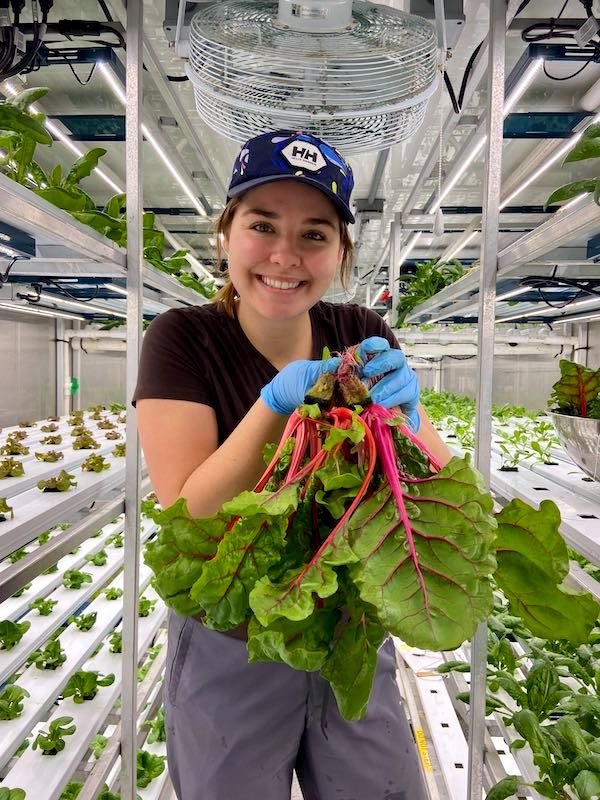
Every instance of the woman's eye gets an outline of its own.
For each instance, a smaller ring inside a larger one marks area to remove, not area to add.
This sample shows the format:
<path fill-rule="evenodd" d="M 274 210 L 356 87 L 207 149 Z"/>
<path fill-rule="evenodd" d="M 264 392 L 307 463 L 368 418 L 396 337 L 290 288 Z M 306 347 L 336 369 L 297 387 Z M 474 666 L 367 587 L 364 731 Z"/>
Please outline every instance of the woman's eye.
<path fill-rule="evenodd" d="M 265 232 L 271 229 L 271 226 L 268 224 L 263 222 L 259 222 L 257 223 L 256 223 L 251 226 L 252 230 L 255 230 L 259 232 Z"/>
<path fill-rule="evenodd" d="M 321 232 L 317 231 L 311 231 L 306 234 L 308 237 L 313 239 L 317 241 L 325 241 L 325 237 Z"/>

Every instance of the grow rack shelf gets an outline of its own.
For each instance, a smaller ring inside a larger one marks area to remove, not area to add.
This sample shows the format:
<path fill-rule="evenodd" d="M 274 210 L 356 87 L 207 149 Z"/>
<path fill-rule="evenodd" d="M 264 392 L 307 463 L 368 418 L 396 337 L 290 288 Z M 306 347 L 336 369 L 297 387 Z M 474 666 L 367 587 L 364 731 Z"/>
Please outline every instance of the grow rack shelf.
<path fill-rule="evenodd" d="M 562 266 L 555 261 L 539 261 L 542 257 L 562 245 L 567 244 L 578 236 L 590 234 L 600 229 L 600 208 L 590 196 L 564 207 L 545 222 L 517 239 L 498 253 L 497 294 L 513 288 L 515 277 L 548 276 L 552 273 L 557 277 L 584 278 L 598 277 L 598 266 L 590 262 L 572 262 Z M 440 311 L 446 311 L 449 317 L 462 317 L 461 310 L 477 301 L 479 292 L 480 267 L 476 266 L 463 277 L 417 307 L 406 317 L 408 323 L 423 323 L 439 316 Z"/>
<path fill-rule="evenodd" d="M 5 777 L 5 785 L 23 788 L 29 797 L 43 797 L 47 800 L 56 800 L 88 748 L 90 741 L 110 712 L 119 694 L 122 658 L 120 654 L 112 654 L 105 645 L 100 652 L 85 663 L 85 668 L 96 670 L 104 674 L 115 673 L 115 681 L 111 686 L 101 687 L 95 699 L 76 705 L 71 698 L 64 699 L 44 725 L 61 716 L 71 716 L 77 728 L 76 734 L 65 739 L 66 745 L 64 750 L 55 756 L 46 757 L 28 747 Z M 138 658 L 142 657 L 153 641 L 166 616 L 166 608 L 158 605 L 149 616 L 139 620 Z"/>
<path fill-rule="evenodd" d="M 64 258 L 36 259 L 29 268 L 25 259 L 17 261 L 10 272 L 13 277 L 41 278 L 82 277 L 103 279 L 124 278 L 127 274 L 126 251 L 89 227 L 80 223 L 63 210 L 54 206 L 25 187 L 0 174 L 0 220 L 16 227 L 33 237 L 40 236 L 67 251 Z M 175 279 L 146 262 L 143 266 L 142 277 L 144 285 L 185 305 L 200 305 L 208 302 L 201 294 L 183 286 Z M 3 298 L 7 299 L 6 291 L 13 288 L 9 286 L 4 288 Z"/>
<path fill-rule="evenodd" d="M 121 600 L 110 601 L 102 595 L 85 607 L 85 613 L 97 612 L 96 622 L 90 631 L 82 632 L 73 623 L 58 637 L 68 659 L 57 670 L 40 670 L 34 665 L 28 666 L 15 683 L 30 692 L 30 697 L 24 698 L 22 714 L 17 719 L 0 721 L 0 769 L 6 765 L 24 738 L 53 705 L 70 676 L 82 668 L 84 663 L 102 642 L 107 650 L 106 640 L 121 620 L 123 610 Z M 151 576 L 150 569 L 142 568 L 140 575 L 140 593 L 148 587 Z M 122 588 L 122 574 L 110 584 L 114 587 Z"/>

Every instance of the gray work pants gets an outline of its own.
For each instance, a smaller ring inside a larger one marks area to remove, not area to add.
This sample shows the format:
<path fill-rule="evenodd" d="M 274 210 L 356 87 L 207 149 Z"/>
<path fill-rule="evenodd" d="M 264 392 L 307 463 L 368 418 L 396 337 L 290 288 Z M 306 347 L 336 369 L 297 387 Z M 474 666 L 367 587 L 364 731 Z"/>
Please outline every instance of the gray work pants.
<path fill-rule="evenodd" d="M 391 639 L 381 647 L 377 672 L 367 715 L 358 722 L 346 722 L 340 715 L 328 684 L 316 673 L 301 672 L 282 664 L 266 662 L 248 664 L 245 642 L 211 630 L 195 620 L 170 613 L 164 700 L 167 731 L 168 769 L 179 800 L 290 800 L 292 772 L 296 771 L 305 800 L 425 800 L 426 795 L 415 744 L 403 710 L 395 677 L 395 653 Z"/>

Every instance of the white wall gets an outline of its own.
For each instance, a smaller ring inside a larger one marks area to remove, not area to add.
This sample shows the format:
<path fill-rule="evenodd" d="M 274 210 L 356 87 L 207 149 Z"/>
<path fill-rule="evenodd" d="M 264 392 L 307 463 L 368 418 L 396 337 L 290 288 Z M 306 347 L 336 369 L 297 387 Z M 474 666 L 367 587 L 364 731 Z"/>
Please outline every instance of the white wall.
<path fill-rule="evenodd" d="M 3 311 L 0 315 L 0 428 L 13 425 L 24 419 L 41 419 L 55 413 L 55 326 L 53 320 L 36 320 L 33 316 L 25 322 L 25 316 Z"/>
<path fill-rule="evenodd" d="M 81 371 L 79 407 L 85 408 L 91 405 L 100 404 L 108 405 L 113 402 L 125 403 L 126 385 L 126 365 L 125 354 L 120 352 L 99 352 L 86 354 L 81 352 Z M 82 344 L 85 348 L 85 339 Z"/>

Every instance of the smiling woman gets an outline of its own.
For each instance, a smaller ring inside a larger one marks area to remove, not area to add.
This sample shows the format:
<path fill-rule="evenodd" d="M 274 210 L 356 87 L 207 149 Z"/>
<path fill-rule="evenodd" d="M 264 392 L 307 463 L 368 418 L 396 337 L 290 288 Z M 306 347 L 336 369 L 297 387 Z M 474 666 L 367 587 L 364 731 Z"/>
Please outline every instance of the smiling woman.
<path fill-rule="evenodd" d="M 393 333 L 375 312 L 355 305 L 335 305 L 321 300 L 339 270 L 347 278 L 353 253 L 347 224 L 354 221 L 349 205 L 353 181 L 351 168 L 337 152 L 315 137 L 299 132 L 280 131 L 258 136 L 245 144 L 235 163 L 226 206 L 219 221 L 219 240 L 228 256 L 230 282 L 211 305 L 166 311 L 153 322 L 144 339 L 136 398 L 141 441 L 155 491 L 164 507 L 184 497 L 192 517 L 209 517 L 240 492 L 254 487 L 263 471 L 262 451 L 266 443 L 279 441 L 289 417 L 322 373 L 332 370 L 332 360 L 322 360 L 325 346 L 333 353 L 369 340 L 382 351 L 397 350 L 392 358 L 384 357 L 380 386 L 390 387 L 390 405 L 398 406 L 415 430 L 423 423 L 424 440 L 444 463 L 447 456 L 418 404 L 419 384 L 400 351 Z M 366 716 L 353 724 L 343 719 L 324 679 L 317 673 L 302 673 L 282 663 L 248 663 L 246 625 L 222 632 L 209 629 L 201 619 L 171 615 L 165 701 L 169 771 L 179 800 L 210 796 L 212 800 L 225 800 L 242 795 L 250 800 L 289 800 L 292 771 L 297 773 L 306 800 L 334 800 L 341 796 L 370 800 L 394 796 L 423 800 L 424 790 L 414 743 L 401 704 L 395 677 L 394 649 L 390 639 L 379 649 L 374 687 Z"/>

